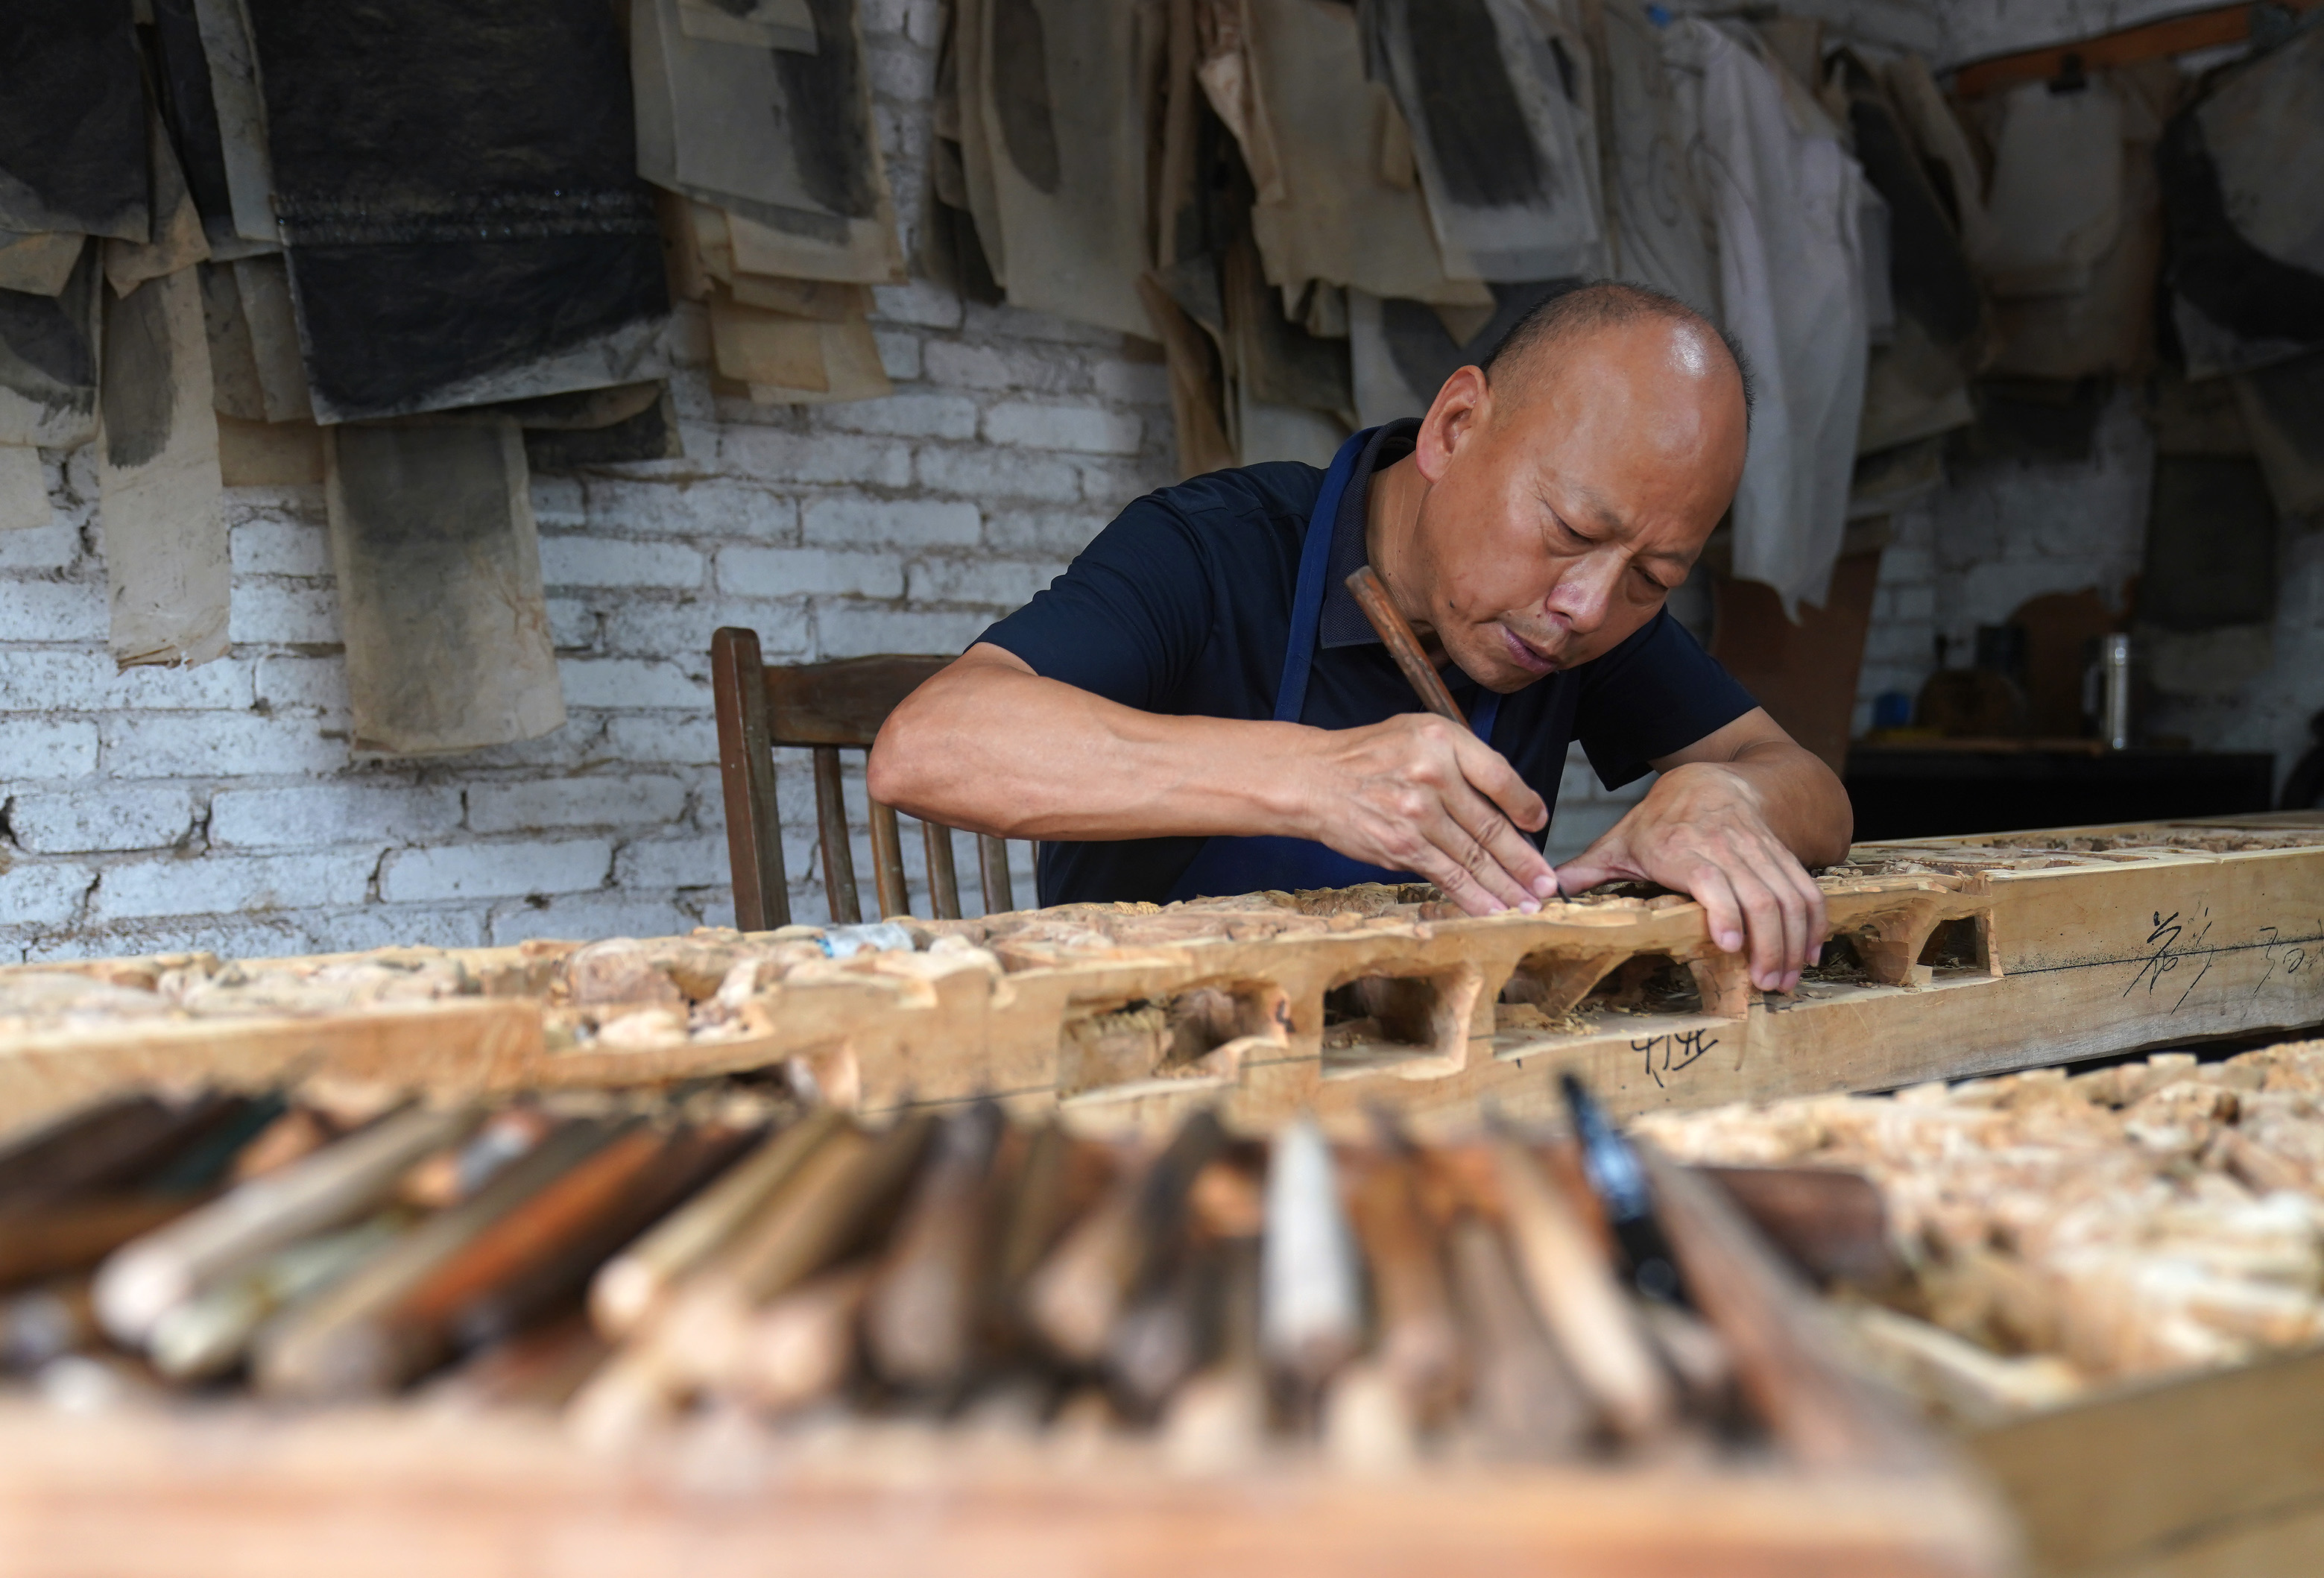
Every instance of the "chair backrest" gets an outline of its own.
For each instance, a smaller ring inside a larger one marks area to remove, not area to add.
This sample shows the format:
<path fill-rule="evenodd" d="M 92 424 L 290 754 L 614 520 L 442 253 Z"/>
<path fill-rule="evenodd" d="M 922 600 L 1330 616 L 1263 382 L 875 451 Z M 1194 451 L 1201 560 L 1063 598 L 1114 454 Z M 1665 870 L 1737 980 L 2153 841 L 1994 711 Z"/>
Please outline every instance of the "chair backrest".
<path fill-rule="evenodd" d="M 712 646 L 713 683 L 737 926 L 745 930 L 767 930 L 790 920 L 776 804 L 773 747 L 807 747 L 813 752 L 816 815 L 827 903 L 834 922 L 852 924 L 862 919 L 838 755 L 842 749 L 869 749 L 890 711 L 951 660 L 934 656 L 882 655 L 805 665 L 766 667 L 755 632 L 729 626 L 715 632 Z M 884 918 L 908 909 L 897 813 L 874 799 L 869 816 L 878 912 Z M 950 828 L 923 823 L 932 906 L 938 918 L 958 918 L 960 909 Z M 979 861 L 986 910 L 991 914 L 1015 907 L 1004 841 L 980 835 Z"/>

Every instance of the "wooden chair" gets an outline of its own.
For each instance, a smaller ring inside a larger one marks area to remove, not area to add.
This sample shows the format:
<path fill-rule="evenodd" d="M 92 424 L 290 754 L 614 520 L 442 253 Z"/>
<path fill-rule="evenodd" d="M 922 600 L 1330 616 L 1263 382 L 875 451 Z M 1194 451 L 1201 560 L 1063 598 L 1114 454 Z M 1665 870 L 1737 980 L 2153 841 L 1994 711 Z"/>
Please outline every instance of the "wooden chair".
<path fill-rule="evenodd" d="M 770 929 L 790 922 L 777 808 L 773 746 L 812 749 L 816 813 L 828 909 L 835 923 L 856 923 L 862 918 L 843 790 L 840 750 L 868 750 L 886 717 L 905 697 L 951 660 L 945 657 L 885 655 L 786 667 L 766 667 L 755 632 L 728 626 L 715 632 L 711 651 L 715 704 L 737 927 L 747 931 Z M 882 918 L 908 912 L 897 811 L 873 800 L 869 818 L 878 909 Z M 928 822 L 923 826 L 933 909 L 938 919 L 961 914 L 950 828 Z M 1005 841 L 980 835 L 977 845 L 986 912 L 1015 908 Z"/>

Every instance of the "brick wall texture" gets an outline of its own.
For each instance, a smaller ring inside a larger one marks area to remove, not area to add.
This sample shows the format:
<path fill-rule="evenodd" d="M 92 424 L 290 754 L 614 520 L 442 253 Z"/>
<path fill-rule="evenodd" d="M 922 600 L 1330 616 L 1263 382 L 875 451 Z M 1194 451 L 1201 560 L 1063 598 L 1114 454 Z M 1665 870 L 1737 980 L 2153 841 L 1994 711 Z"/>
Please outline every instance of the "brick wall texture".
<path fill-rule="evenodd" d="M 569 723 L 540 741 L 435 761 L 353 760 L 320 488 L 237 489 L 228 494 L 235 573 L 230 656 L 198 669 L 116 671 L 106 651 L 105 549 L 89 452 L 47 455 L 53 514 L 45 527 L 0 533 L 0 961 L 195 947 L 244 955 L 665 933 L 732 919 L 706 654 L 711 630 L 729 623 L 756 629 L 770 661 L 957 650 L 1039 587 L 1128 500 L 1174 477 L 1163 367 L 1121 337 L 1009 309 L 987 310 L 918 282 L 878 291 L 878 340 L 897 392 L 880 401 L 814 408 L 761 407 L 709 395 L 703 325 L 683 315 L 674 328 L 689 366 L 676 381 L 686 458 L 534 479 L 533 495 Z M 1885 565 L 1865 693 L 1918 687 L 1937 627 L 1960 631 L 2007 612 L 2034 576 L 2082 586 L 2095 559 L 2114 582 L 2134 566 L 2145 473 L 2134 422 L 2123 412 L 2093 466 L 1978 475 L 1906 519 Z M 910 246 L 922 178 L 936 16 L 930 0 L 865 0 L 865 21 L 883 143 Z M 779 762 L 786 863 L 798 918 L 825 914 L 806 763 Z M 1644 790 L 1603 793 L 1577 755 L 1565 778 L 1552 854 L 1577 854 Z M 2286 581 L 2287 626 L 2310 675 L 2323 669 L 2324 558 L 2310 540 Z M 2264 680 L 2227 732 L 2273 739 L 2292 728 L 2293 678 Z M 852 766 L 858 872 L 870 872 L 858 764 Z M 917 834 L 906 828 L 918 910 L 927 912 Z M 1019 902 L 1032 901 L 1028 848 L 1013 851 Z"/>

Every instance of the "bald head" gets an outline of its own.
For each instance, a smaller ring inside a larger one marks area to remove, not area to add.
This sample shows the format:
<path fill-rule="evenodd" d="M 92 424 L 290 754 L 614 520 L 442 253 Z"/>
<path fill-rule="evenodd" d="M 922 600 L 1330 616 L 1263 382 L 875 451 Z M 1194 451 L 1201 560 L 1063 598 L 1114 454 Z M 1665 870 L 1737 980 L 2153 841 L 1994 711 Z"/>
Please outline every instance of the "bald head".
<path fill-rule="evenodd" d="M 1637 286 L 1596 283 L 1546 301 L 1524 318 L 1483 365 L 1459 368 L 1446 379 L 1422 423 L 1413 455 L 1375 481 L 1375 562 L 1409 618 L 1426 623 L 1465 672 L 1496 690 L 1510 690 L 1606 653 L 1655 616 L 1669 591 L 1683 582 L 1732 498 L 1747 457 L 1748 392 L 1742 361 L 1714 326 L 1678 300 Z"/>
<path fill-rule="evenodd" d="M 1747 429 L 1753 401 L 1752 378 L 1741 347 L 1732 336 L 1674 296 L 1637 284 L 1599 280 L 1548 298 L 1527 311 L 1485 357 L 1480 365 L 1494 387 L 1523 401 L 1583 342 L 1606 331 L 1652 326 L 1664 328 L 1673 351 L 1673 372 L 1709 379 L 1722 372 L 1730 373 L 1741 395 Z"/>

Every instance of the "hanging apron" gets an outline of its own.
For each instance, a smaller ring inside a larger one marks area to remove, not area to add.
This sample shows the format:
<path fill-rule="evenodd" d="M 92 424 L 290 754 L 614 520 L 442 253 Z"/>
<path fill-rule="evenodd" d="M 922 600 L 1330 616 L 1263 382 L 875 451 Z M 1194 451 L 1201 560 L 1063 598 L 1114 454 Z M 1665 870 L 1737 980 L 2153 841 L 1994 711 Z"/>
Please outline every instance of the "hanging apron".
<path fill-rule="evenodd" d="M 1316 842 L 1278 835 L 1214 835 L 1208 838 L 1167 896 L 1166 902 L 1270 890 L 1294 891 L 1347 886 L 1366 882 L 1403 883 L 1425 881 L 1416 875 L 1369 865 Z M 1307 524 L 1296 585 L 1292 618 L 1272 718 L 1278 722 L 1299 723 L 1316 645 L 1336 517 L 1351 474 L 1370 434 L 1369 429 L 1349 438 L 1333 458 Z M 1470 723 L 1477 736 L 1489 743 L 1500 696 L 1489 690 L 1481 692 Z"/>

